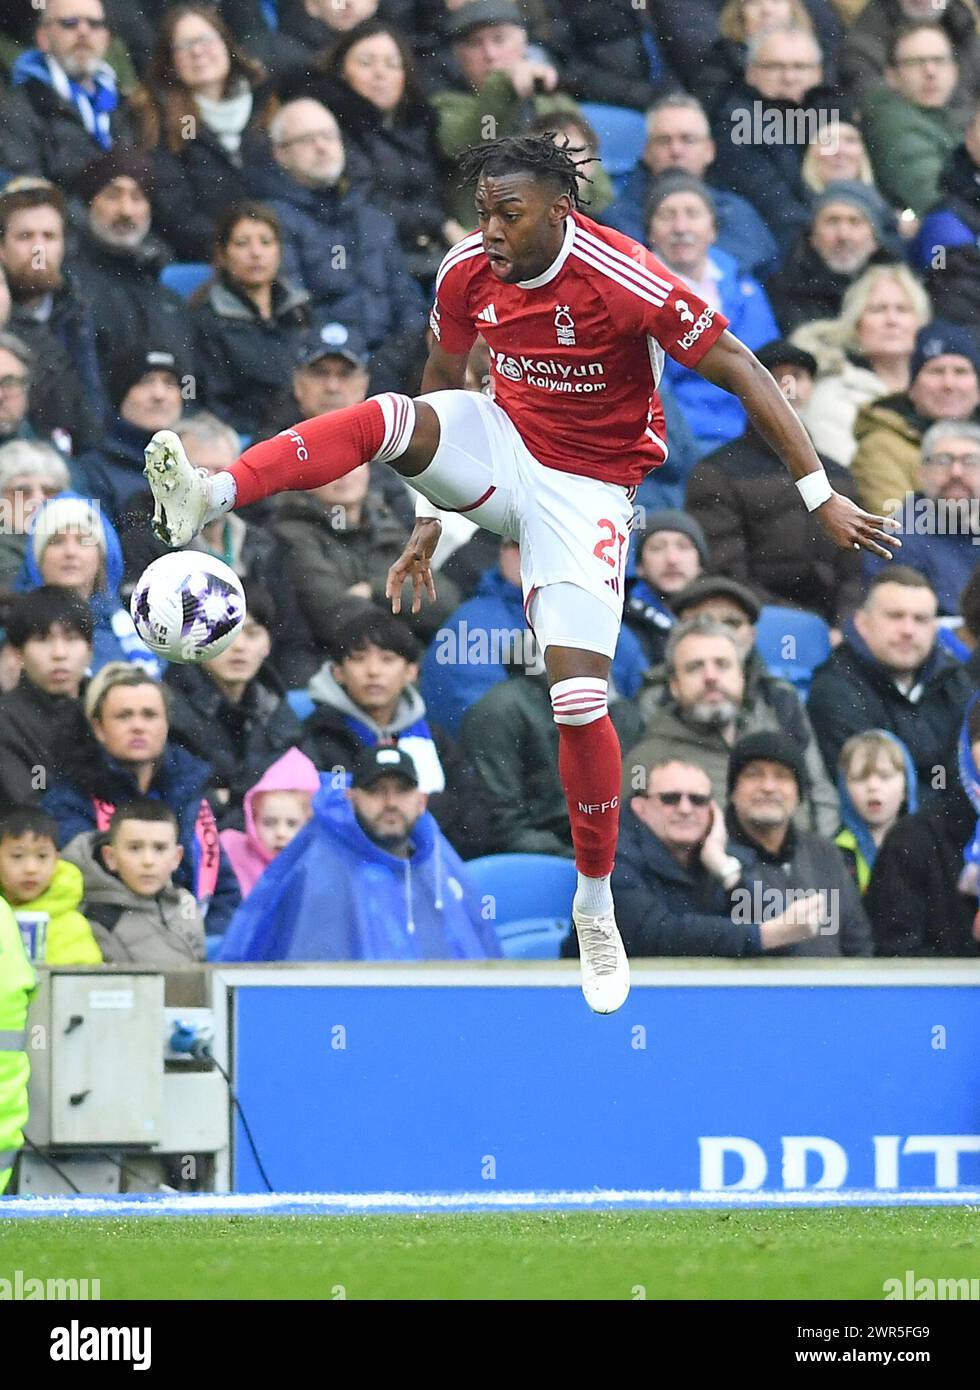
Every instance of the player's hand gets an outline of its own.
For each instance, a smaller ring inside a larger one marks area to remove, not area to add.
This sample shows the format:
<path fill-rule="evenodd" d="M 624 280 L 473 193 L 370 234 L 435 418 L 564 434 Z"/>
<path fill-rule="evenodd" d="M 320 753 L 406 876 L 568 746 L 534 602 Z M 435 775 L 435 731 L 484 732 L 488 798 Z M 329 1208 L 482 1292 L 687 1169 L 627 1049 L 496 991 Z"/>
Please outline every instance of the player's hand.
<path fill-rule="evenodd" d="M 436 518 L 418 518 L 411 536 L 399 558 L 389 569 L 386 583 L 385 594 L 391 601 L 393 614 L 401 612 L 402 589 L 406 581 L 411 580 L 413 589 L 412 614 L 421 612 L 423 588 L 433 602 L 437 598 L 431 568 L 431 559 L 441 535 L 441 522 Z"/>
<path fill-rule="evenodd" d="M 900 527 L 897 521 L 865 512 L 850 499 L 834 491 L 830 498 L 815 510 L 814 514 L 828 535 L 838 547 L 863 549 L 886 559 L 893 558 L 892 549 L 901 547 L 902 541 L 893 533 Z"/>

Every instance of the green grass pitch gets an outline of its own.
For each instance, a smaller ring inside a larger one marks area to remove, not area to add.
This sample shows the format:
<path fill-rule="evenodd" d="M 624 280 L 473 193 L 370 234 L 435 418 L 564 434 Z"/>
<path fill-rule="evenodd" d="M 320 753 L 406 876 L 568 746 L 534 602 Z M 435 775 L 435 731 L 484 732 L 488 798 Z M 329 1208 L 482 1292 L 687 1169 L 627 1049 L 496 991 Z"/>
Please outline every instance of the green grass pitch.
<path fill-rule="evenodd" d="M 0 1220 L 0 1279 L 20 1269 L 25 1277 L 100 1279 L 102 1299 L 571 1299 L 882 1299 L 884 1281 L 913 1269 L 917 1278 L 976 1278 L 980 1272 L 980 1235 L 976 1211 L 969 1208 L 852 1209 L 490 1214 Z"/>

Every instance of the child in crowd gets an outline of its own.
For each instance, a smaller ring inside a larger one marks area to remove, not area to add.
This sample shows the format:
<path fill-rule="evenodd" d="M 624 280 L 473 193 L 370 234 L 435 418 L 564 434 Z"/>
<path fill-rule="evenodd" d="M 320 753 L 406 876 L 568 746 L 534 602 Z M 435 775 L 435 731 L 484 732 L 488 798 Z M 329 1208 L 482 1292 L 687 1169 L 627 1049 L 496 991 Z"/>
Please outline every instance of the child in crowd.
<path fill-rule="evenodd" d="M 246 831 L 228 829 L 221 832 L 219 838 L 238 879 L 243 899 L 248 896 L 262 872 L 310 819 L 312 814 L 312 797 L 320 788 L 320 779 L 316 767 L 306 755 L 294 746 L 266 770 L 261 779 L 245 795 L 243 801 Z"/>
<path fill-rule="evenodd" d="M 119 806 L 113 813 L 107 833 L 83 831 L 65 848 L 64 855 L 79 867 L 84 881 L 86 911 L 107 962 L 123 962 L 168 969 L 205 959 L 205 927 L 197 902 L 188 890 L 174 886 L 172 876 L 183 859 L 176 816 L 163 801 L 144 797 Z"/>
<path fill-rule="evenodd" d="M 842 747 L 839 762 L 838 781 L 843 825 L 835 840 L 852 870 L 859 889 L 863 893 L 868 886 L 878 849 L 900 814 L 913 813 L 917 808 L 917 777 L 910 753 L 903 742 L 885 729 L 873 729 L 850 737 Z"/>
<path fill-rule="evenodd" d="M 35 808 L 15 808 L 0 818 L 0 894 L 16 914 L 47 914 L 46 935 L 43 963 L 47 965 L 99 965 L 104 958 L 89 923 L 79 910 L 83 895 L 82 875 L 76 866 L 59 857 L 57 824 L 52 817 Z"/>

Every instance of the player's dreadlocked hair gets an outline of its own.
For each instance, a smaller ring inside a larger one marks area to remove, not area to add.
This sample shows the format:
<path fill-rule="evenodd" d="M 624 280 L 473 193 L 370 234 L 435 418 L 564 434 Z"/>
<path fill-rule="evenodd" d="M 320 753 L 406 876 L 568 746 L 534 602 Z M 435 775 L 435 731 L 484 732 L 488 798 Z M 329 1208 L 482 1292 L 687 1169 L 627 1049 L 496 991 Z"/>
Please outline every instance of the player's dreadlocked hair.
<path fill-rule="evenodd" d="M 555 132 L 550 131 L 537 135 L 510 136 L 483 142 L 468 148 L 459 156 L 460 188 L 483 177 L 519 172 L 530 174 L 534 179 L 550 180 L 569 196 L 575 208 L 582 207 L 578 190 L 579 176 L 589 181 L 588 175 L 579 174 L 579 166 L 590 162 L 591 158 L 584 146 L 572 146 L 566 138 L 562 146 L 555 143 Z M 587 154 L 585 159 L 572 158 L 580 154 Z"/>

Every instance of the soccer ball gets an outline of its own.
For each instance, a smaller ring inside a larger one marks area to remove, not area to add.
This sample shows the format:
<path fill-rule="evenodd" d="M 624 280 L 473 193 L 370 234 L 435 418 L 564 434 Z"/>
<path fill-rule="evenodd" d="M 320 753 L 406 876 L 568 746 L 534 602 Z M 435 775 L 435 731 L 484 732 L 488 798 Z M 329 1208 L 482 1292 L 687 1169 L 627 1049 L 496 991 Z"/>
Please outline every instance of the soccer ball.
<path fill-rule="evenodd" d="M 130 610 L 138 635 L 153 652 L 171 662 L 192 663 L 209 660 L 228 648 L 242 629 L 246 613 L 245 594 L 239 578 L 227 564 L 203 552 L 178 551 L 160 557 L 149 565 L 138 580 L 131 597 Z"/>

